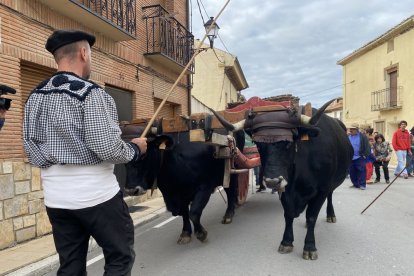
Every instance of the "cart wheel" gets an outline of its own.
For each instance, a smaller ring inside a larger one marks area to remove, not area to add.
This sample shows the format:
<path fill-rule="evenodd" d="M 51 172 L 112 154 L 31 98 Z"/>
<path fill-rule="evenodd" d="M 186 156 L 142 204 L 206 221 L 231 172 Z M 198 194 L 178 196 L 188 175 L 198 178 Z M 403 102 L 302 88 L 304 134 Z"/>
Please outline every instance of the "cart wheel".
<path fill-rule="evenodd" d="M 238 205 L 243 205 L 245 202 L 246 201 L 249 188 L 249 173 L 251 172 L 245 172 L 247 173 L 242 173 L 238 175 Z"/>

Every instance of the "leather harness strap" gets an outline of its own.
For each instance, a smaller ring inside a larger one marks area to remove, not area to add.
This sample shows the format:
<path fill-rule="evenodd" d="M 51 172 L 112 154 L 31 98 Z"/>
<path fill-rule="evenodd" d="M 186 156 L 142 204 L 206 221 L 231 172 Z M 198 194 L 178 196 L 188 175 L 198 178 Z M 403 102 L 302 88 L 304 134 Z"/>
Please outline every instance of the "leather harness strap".
<path fill-rule="evenodd" d="M 293 133 L 294 131 L 300 123 L 300 117 L 298 114 L 297 110 L 293 109 L 285 108 L 286 109 L 268 110 L 261 112 L 257 113 L 253 112 L 249 112 L 248 116 L 246 120 L 246 131 L 251 133 L 254 141 L 256 142 L 273 143 L 281 141 L 293 141 Z"/>

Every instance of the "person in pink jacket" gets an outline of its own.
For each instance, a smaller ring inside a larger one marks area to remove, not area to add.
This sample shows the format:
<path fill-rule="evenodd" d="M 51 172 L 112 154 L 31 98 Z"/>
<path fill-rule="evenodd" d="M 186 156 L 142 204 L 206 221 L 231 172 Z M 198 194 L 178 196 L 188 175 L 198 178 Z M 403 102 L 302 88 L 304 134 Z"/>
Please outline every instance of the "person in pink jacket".
<path fill-rule="evenodd" d="M 392 145 L 396 153 L 398 163 L 394 173 L 394 175 L 398 175 L 402 171 L 401 175 L 406 179 L 408 178 L 408 174 L 406 168 L 406 160 L 407 154 L 411 156 L 412 154 L 411 150 L 410 135 L 409 131 L 406 129 L 407 125 L 406 121 L 402 120 L 399 124 L 399 128 L 394 132 L 392 140 Z"/>

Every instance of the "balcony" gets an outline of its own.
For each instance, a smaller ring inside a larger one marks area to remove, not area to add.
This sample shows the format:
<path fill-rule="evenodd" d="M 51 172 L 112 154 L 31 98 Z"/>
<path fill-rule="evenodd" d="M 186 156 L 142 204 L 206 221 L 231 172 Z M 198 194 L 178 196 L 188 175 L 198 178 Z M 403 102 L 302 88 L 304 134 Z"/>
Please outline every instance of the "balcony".
<path fill-rule="evenodd" d="M 181 24 L 160 5 L 145 6 L 143 9 L 146 32 L 146 48 L 145 57 L 155 61 L 156 62 L 162 64 L 176 72 L 181 72 L 190 60 L 193 53 L 194 36 Z M 189 74 L 194 73 L 194 63 L 188 69 L 186 73 Z"/>
<path fill-rule="evenodd" d="M 401 109 L 403 101 L 402 102 L 403 86 L 399 86 L 394 89 L 392 89 L 388 88 L 372 92 L 371 93 L 371 111 L 383 111 L 388 110 Z"/>
<path fill-rule="evenodd" d="M 122 41 L 135 39 L 136 33 L 136 0 L 39 0 L 43 3 L 59 13 L 76 21 L 87 27 L 116 41 Z"/>

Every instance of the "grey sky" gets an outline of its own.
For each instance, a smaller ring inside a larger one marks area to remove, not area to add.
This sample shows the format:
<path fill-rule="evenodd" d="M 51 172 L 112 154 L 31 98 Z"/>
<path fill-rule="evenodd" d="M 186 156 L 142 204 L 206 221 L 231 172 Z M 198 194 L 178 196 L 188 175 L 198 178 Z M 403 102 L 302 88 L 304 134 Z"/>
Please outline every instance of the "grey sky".
<path fill-rule="evenodd" d="M 320 106 L 328 100 L 342 95 L 342 67 L 335 64 L 338 60 L 382 34 L 407 18 L 414 14 L 413 2 L 408 0 L 387 1 L 383 0 L 346 0 L 294 0 L 290 1 L 272 0 L 231 0 L 218 21 L 220 28 L 219 35 L 230 52 L 238 57 L 250 87 L 242 92 L 248 98 L 253 96 L 266 97 L 289 93 L 299 97 L 304 102 L 310 102 L 315 106 Z M 196 0 L 192 0 L 192 32 L 196 38 L 202 39 L 204 28 Z M 209 16 L 216 16 L 226 1 L 222 0 L 199 0 L 205 21 L 208 19 L 205 13 L 201 1 Z M 215 47 L 226 50 L 220 40 L 216 38 Z"/>

